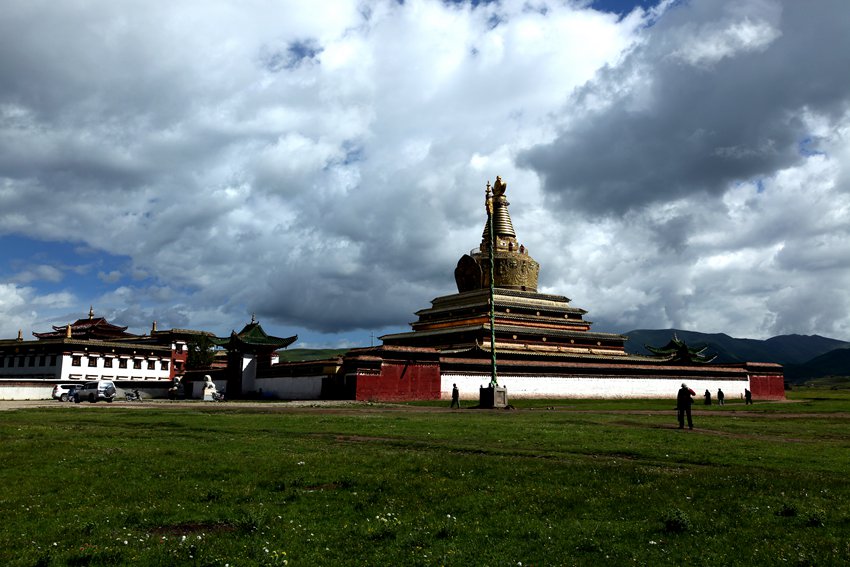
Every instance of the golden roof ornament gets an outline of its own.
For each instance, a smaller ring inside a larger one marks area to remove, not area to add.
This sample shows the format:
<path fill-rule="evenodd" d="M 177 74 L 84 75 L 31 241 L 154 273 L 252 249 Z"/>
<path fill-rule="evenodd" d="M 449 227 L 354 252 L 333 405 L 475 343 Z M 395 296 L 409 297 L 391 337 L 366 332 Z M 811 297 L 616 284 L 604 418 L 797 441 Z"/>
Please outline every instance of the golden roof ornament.
<path fill-rule="evenodd" d="M 65 337 L 68 338 L 72 338 L 72 333 L 71 324 L 67 324 L 66 329 Z"/>
<path fill-rule="evenodd" d="M 92 320 L 94 317 L 93 307 L 91 304 L 90 307 L 89 313 L 88 315 L 90 320 Z"/>
<path fill-rule="evenodd" d="M 488 213 L 493 218 L 494 246 L 494 287 L 536 292 L 539 269 L 539 264 L 531 258 L 524 246 L 518 243 L 513 225 L 508 210 L 509 203 L 505 195 L 507 185 L 498 175 L 494 184 L 487 183 L 485 194 L 485 206 Z M 490 235 L 489 224 L 486 220 L 479 249 L 461 258 L 455 270 L 455 277 L 459 292 L 470 291 L 489 287 L 489 249 Z"/>
<path fill-rule="evenodd" d="M 17 341 L 22 342 L 23 340 L 22 329 L 19 329 L 17 339 Z"/>

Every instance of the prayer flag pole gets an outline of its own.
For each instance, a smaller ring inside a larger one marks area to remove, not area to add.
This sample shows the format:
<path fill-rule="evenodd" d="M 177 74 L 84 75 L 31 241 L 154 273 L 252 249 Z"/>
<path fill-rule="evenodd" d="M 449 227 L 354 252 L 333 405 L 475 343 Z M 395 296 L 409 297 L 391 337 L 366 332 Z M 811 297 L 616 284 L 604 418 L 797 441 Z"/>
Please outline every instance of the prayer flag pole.
<path fill-rule="evenodd" d="M 491 355 L 491 377 L 490 386 L 494 388 L 498 386 L 495 338 L 495 299 L 494 272 L 495 250 L 495 239 L 493 219 L 493 198 L 489 181 L 486 188 L 486 205 L 488 217 L 489 243 L 489 291 L 490 313 Z"/>

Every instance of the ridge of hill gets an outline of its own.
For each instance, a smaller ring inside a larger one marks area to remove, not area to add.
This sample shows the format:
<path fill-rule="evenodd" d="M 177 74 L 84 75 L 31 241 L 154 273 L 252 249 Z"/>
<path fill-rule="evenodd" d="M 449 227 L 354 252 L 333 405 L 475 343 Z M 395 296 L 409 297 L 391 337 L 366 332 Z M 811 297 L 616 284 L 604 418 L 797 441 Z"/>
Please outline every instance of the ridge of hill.
<path fill-rule="evenodd" d="M 850 348 L 839 348 L 816 357 L 801 365 L 791 364 L 785 366 L 785 375 L 787 381 L 794 382 L 801 382 L 813 379 L 841 376 L 845 377 L 850 376 Z"/>
<path fill-rule="evenodd" d="M 674 334 L 691 347 L 707 347 L 707 353 L 716 355 L 715 363 L 768 362 L 780 363 L 785 366 L 786 379 L 793 382 L 825 376 L 850 376 L 850 342 L 843 341 L 817 335 L 803 335 L 795 334 L 775 336 L 765 340 L 741 338 L 735 338 L 723 333 L 710 334 L 676 329 L 648 330 L 641 329 L 624 333 L 629 339 L 626 343 L 626 351 L 633 354 L 650 354 L 644 345 L 659 346 L 666 345 Z"/>
<path fill-rule="evenodd" d="M 277 351 L 280 362 L 306 362 L 311 361 L 332 359 L 340 355 L 344 355 L 350 349 L 346 348 L 340 349 L 320 349 L 296 348 L 294 349 L 286 349 Z"/>

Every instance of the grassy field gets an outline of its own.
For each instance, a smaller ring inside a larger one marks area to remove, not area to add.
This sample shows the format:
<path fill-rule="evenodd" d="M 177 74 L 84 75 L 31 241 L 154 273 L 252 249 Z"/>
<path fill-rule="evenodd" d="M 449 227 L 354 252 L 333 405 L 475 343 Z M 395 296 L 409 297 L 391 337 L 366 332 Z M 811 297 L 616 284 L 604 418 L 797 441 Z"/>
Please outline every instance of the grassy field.
<path fill-rule="evenodd" d="M 56 408 L 0 411 L 0 564 L 7 565 L 597 565 L 840 565 L 850 554 L 850 391 L 804 390 L 789 392 L 792 402 L 696 407 L 695 431 L 677 430 L 672 400 L 590 401 L 515 401 L 513 411 L 454 410 L 421 404 L 282 409 L 282 405 L 198 404 L 178 407 L 167 404 L 57 404 Z"/>

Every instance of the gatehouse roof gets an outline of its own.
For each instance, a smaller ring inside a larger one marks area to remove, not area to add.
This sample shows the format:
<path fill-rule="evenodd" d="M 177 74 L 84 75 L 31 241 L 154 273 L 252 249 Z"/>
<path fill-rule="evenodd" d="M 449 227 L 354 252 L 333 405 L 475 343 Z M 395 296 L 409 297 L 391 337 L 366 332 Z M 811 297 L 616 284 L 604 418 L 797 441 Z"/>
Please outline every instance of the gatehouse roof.
<path fill-rule="evenodd" d="M 215 337 L 211 339 L 213 343 L 226 349 L 243 352 L 272 351 L 289 346 L 297 340 L 297 335 L 289 337 L 278 337 L 267 334 L 262 327 L 259 322 L 252 317 L 252 321 L 248 324 L 244 326 L 240 332 L 232 331 L 230 337 Z"/>

